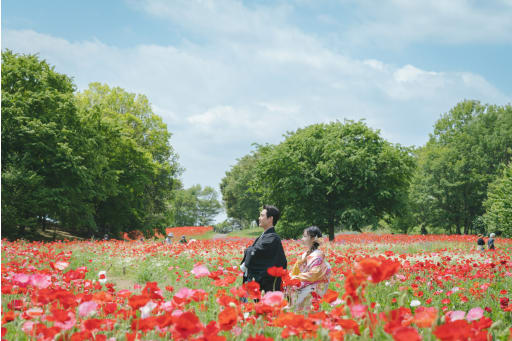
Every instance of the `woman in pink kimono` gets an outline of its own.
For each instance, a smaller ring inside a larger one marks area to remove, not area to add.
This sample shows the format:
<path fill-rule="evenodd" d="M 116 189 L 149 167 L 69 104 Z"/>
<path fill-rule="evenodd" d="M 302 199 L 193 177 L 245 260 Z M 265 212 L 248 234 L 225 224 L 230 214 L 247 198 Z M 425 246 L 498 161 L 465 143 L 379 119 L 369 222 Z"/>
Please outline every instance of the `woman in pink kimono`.
<path fill-rule="evenodd" d="M 331 268 L 325 257 L 324 253 L 319 248 L 322 234 L 319 228 L 314 225 L 305 229 L 301 240 L 304 246 L 308 247 L 308 251 L 304 252 L 299 258 L 292 269 L 291 274 L 292 279 L 296 279 L 300 280 L 300 284 L 289 288 L 288 293 L 291 301 L 291 305 L 297 310 L 309 310 L 311 305 L 311 301 L 314 295 L 320 297 L 324 295 L 329 284 L 331 273 Z"/>

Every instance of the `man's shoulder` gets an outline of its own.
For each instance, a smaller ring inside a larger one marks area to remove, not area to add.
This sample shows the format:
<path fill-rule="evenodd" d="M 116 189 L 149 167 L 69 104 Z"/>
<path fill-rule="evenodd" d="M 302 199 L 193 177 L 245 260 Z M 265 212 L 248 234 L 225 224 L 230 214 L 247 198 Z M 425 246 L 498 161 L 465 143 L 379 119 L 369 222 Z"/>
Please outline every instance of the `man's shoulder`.
<path fill-rule="evenodd" d="M 273 231 L 266 233 L 262 235 L 261 239 L 264 240 L 268 241 L 271 240 L 281 240 L 280 236 L 274 231 L 272 232 Z"/>

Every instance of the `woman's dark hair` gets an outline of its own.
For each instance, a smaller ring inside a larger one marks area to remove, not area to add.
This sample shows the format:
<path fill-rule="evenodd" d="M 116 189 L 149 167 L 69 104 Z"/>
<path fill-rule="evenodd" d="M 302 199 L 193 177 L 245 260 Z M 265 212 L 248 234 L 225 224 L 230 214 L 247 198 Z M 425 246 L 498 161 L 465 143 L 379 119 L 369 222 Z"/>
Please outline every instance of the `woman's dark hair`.
<path fill-rule="evenodd" d="M 305 231 L 310 238 L 316 238 L 314 237 L 320 238 L 322 237 L 322 233 L 318 226 L 311 226 L 307 228 L 306 227 Z M 316 250 L 318 248 L 320 244 L 316 241 L 314 241 L 308 253 L 309 254 Z"/>
<path fill-rule="evenodd" d="M 280 217 L 280 212 L 277 207 L 270 205 L 264 205 L 263 208 L 264 209 L 266 210 L 266 214 L 267 218 L 272 217 L 273 217 L 273 225 L 275 226 Z"/>

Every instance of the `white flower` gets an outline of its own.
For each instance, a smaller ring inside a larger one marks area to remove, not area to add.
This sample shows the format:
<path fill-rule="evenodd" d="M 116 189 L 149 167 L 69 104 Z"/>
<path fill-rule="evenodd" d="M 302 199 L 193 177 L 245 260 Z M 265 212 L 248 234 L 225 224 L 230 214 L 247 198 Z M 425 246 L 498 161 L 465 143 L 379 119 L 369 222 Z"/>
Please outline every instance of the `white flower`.
<path fill-rule="evenodd" d="M 152 311 L 157 305 L 157 304 L 152 301 L 148 301 L 144 306 L 140 308 L 141 314 L 141 318 L 145 318 L 149 317 Z"/>
<path fill-rule="evenodd" d="M 411 307 L 416 307 L 421 305 L 421 302 L 418 300 L 412 300 L 410 304 Z"/>
<path fill-rule="evenodd" d="M 100 271 L 98 274 L 98 276 L 99 280 L 98 278 L 99 283 L 103 284 L 107 282 L 106 271 Z"/>

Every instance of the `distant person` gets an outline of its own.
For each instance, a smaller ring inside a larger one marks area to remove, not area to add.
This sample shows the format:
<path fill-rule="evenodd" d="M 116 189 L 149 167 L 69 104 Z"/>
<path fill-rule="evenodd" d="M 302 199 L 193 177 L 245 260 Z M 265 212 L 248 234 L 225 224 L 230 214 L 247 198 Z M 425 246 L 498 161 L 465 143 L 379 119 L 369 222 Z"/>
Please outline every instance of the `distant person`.
<path fill-rule="evenodd" d="M 182 235 L 182 236 L 179 242 L 182 244 L 187 244 L 187 241 L 185 235 Z"/>
<path fill-rule="evenodd" d="M 280 237 L 276 232 L 274 227 L 280 216 L 280 212 L 276 207 L 269 205 L 265 205 L 262 210 L 258 221 L 260 226 L 264 229 L 263 233 L 253 242 L 253 244 L 244 251 L 244 256 L 241 263 L 240 269 L 244 272 L 243 283 L 251 281 L 255 281 L 259 283 L 261 290 L 266 292 L 273 291 L 281 291 L 281 278 L 272 276 L 268 274 L 267 270 L 272 267 L 276 267 L 287 268 L 287 261 Z"/>
<path fill-rule="evenodd" d="M 168 233 L 166 238 L 165 241 L 166 244 L 172 244 L 174 236 L 172 232 Z"/>
<path fill-rule="evenodd" d="M 299 258 L 292 269 L 291 274 L 291 278 L 300 280 L 300 284 L 288 288 L 287 293 L 290 298 L 291 305 L 296 311 L 309 310 L 313 296 L 322 297 L 325 293 L 328 287 L 331 276 L 331 267 L 327 261 L 324 253 L 319 249 L 321 241 L 322 234 L 319 228 L 315 226 L 305 228 L 301 242 L 308 249 Z"/>
<path fill-rule="evenodd" d="M 108 241 L 109 240 L 109 236 L 108 233 L 106 233 L 103 238 L 103 240 Z"/>
<path fill-rule="evenodd" d="M 478 235 L 477 246 L 477 250 L 480 251 L 484 251 L 485 249 L 485 245 L 484 236 L 481 234 Z"/>
<path fill-rule="evenodd" d="M 488 240 L 488 249 L 491 250 L 495 250 L 494 240 L 495 234 L 493 233 L 491 233 Z"/>

